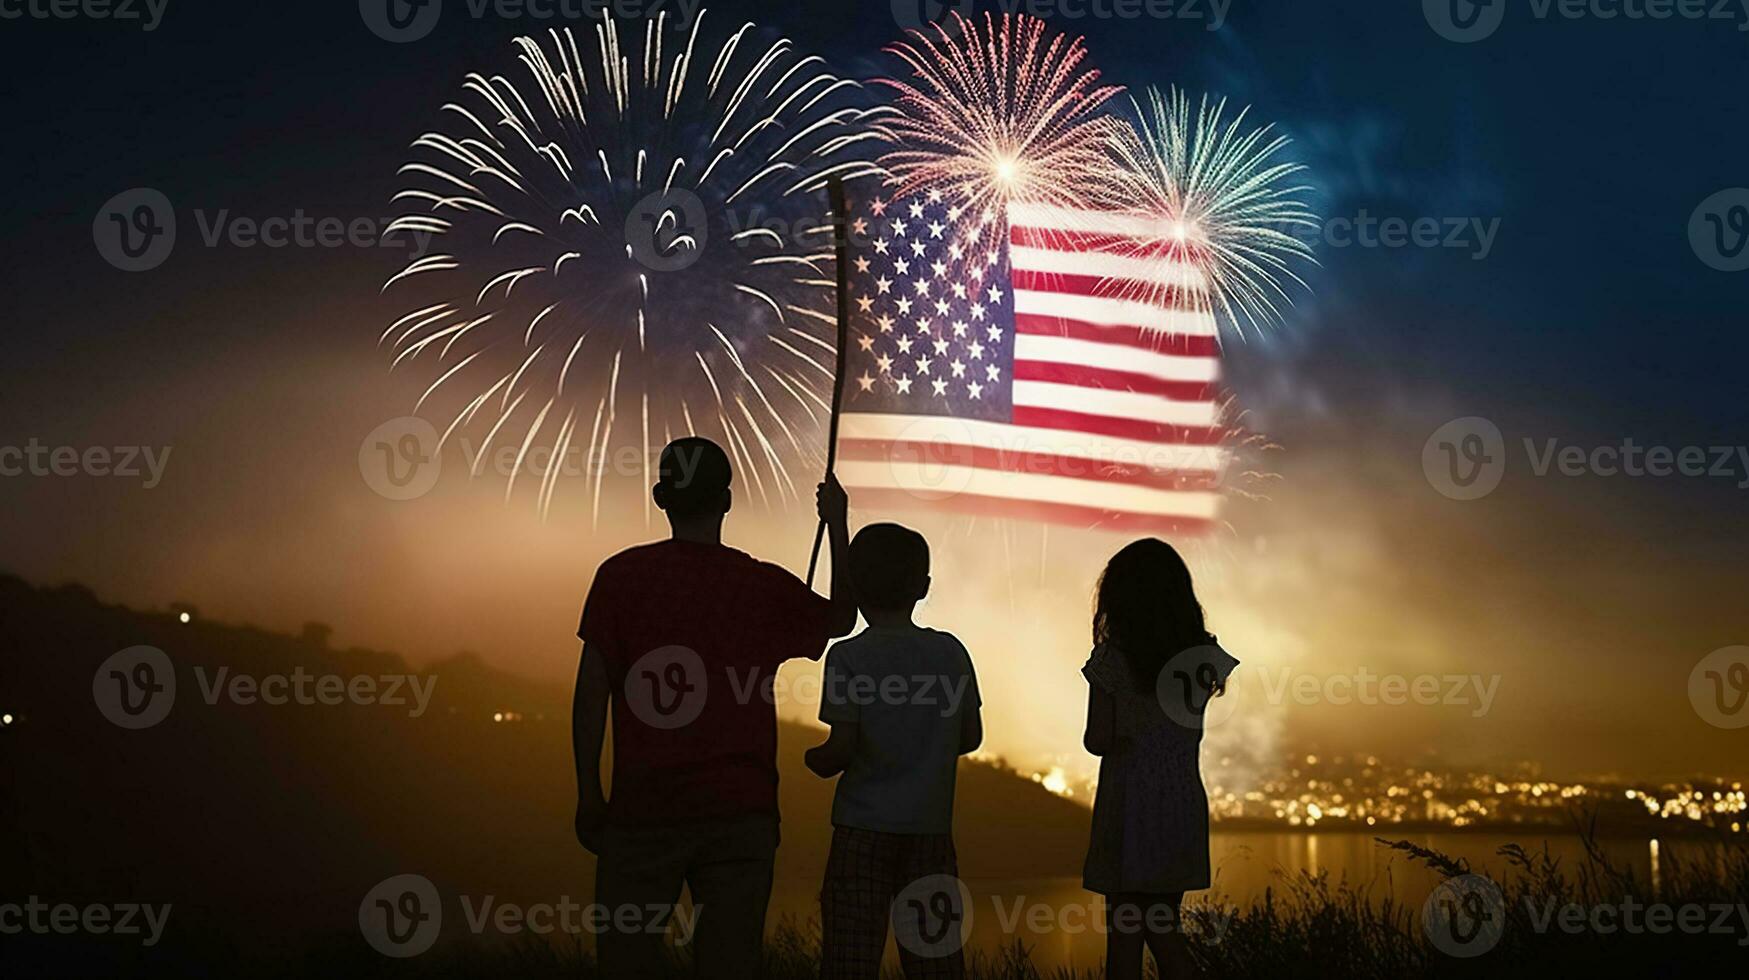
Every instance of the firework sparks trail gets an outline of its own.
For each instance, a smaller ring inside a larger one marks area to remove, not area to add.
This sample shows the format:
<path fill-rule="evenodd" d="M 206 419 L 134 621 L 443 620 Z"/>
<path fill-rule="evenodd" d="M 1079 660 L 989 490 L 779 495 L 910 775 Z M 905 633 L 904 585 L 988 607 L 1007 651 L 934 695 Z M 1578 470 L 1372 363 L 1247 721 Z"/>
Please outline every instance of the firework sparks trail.
<path fill-rule="evenodd" d="M 833 176 L 851 178 L 880 171 L 868 162 L 877 141 L 858 102 L 860 86 L 828 72 L 822 58 L 797 54 L 786 39 L 761 45 L 747 23 L 712 50 L 701 37 L 702 14 L 664 50 L 667 17 L 646 22 L 641 50 L 611 18 L 590 29 L 549 31 L 545 42 L 516 38 L 519 80 L 470 73 L 462 100 L 442 106 L 448 127 L 419 136 L 395 201 L 409 208 L 389 230 L 431 234 L 434 252 L 411 261 L 383 286 L 419 299 L 381 335 L 398 365 L 425 360 L 433 380 L 414 409 L 448 403 L 442 441 L 473 425 L 487 430 L 473 465 L 477 475 L 496 439 L 517 452 L 505 499 L 525 462 L 547 457 L 536 499 L 543 515 L 550 509 L 561 467 L 578 451 L 594 481 L 592 512 L 598 520 L 605 471 L 640 472 L 649 486 L 652 442 L 710 426 L 766 501 L 797 496 L 787 463 L 816 455 L 831 380 L 833 275 L 830 226 L 816 192 Z"/>
<path fill-rule="evenodd" d="M 951 22 L 909 32 L 910 39 L 887 48 L 911 69 L 913 80 L 881 79 L 879 83 L 897 92 L 895 104 L 880 120 L 883 136 L 898 146 L 880 159 L 902 196 L 924 189 L 953 197 L 975 214 L 1001 209 L 1011 200 L 1071 207 L 1084 204 L 1083 181 L 1105 163 L 1102 145 L 1113 122 L 1101 109 L 1122 88 L 1098 85 L 1099 72 L 1082 66 L 1087 54 L 1082 39 L 1049 32 L 1043 20 L 1020 15 L 967 19 L 954 12 Z"/>
<path fill-rule="evenodd" d="M 1244 129 L 1248 108 L 1226 120 L 1226 101 L 1203 98 L 1193 114 L 1189 98 L 1175 88 L 1168 96 L 1150 88 L 1145 103 L 1135 102 L 1135 125 L 1112 127 L 1099 192 L 1106 208 L 1138 217 L 1138 225 L 1154 232 L 1134 239 L 1131 254 L 1153 266 L 1149 288 L 1197 295 L 1239 337 L 1280 321 L 1280 302 L 1290 302 L 1286 284 L 1307 285 L 1292 268 L 1297 261 L 1316 262 L 1304 233 L 1318 229 L 1318 219 L 1304 201 L 1311 188 L 1292 180 L 1305 166 L 1276 158 L 1291 141 L 1268 127 Z"/>

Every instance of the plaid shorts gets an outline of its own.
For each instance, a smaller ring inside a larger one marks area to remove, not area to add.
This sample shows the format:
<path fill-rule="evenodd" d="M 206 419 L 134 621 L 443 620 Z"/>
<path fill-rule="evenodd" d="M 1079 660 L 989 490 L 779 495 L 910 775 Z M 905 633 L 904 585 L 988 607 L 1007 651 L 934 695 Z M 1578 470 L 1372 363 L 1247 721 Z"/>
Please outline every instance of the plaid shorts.
<path fill-rule="evenodd" d="M 951 835 L 892 834 L 836 825 L 821 894 L 823 949 L 821 964 L 821 980 L 877 980 L 894 901 L 914 881 L 936 875 L 957 876 L 957 859 Z M 900 962 L 906 979 L 947 978 L 958 980 L 964 976 L 964 958 L 960 949 L 918 949 L 903 941 L 898 944 Z"/>

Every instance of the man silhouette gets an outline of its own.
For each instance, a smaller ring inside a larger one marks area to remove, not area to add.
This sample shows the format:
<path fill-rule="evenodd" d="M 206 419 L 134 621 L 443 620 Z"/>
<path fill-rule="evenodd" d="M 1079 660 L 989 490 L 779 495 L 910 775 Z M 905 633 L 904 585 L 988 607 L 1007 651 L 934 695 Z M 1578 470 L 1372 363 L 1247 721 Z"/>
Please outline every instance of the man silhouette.
<path fill-rule="evenodd" d="M 853 631 L 857 613 L 842 564 L 848 547 L 845 493 L 832 477 L 817 490 L 817 505 L 831 539 L 832 599 L 819 597 L 788 571 L 721 544 L 722 523 L 732 504 L 730 463 L 720 446 L 693 436 L 672 442 L 661 455 L 653 499 L 672 525 L 670 539 L 625 550 L 602 563 L 589 590 L 578 632 L 583 643 L 572 725 L 580 796 L 575 829 L 582 845 L 597 855 L 596 900 L 606 918 L 597 945 L 602 975 L 618 979 L 658 975 L 662 961 L 662 935 L 684 885 L 690 888 L 697 918 L 692 946 L 696 970 L 703 976 L 757 976 L 778 831 L 775 709 L 770 690 L 778 665 L 794 657 L 819 658 L 829 640 Z M 602 792 L 600 758 L 610 699 L 613 723 L 612 793 Z"/>

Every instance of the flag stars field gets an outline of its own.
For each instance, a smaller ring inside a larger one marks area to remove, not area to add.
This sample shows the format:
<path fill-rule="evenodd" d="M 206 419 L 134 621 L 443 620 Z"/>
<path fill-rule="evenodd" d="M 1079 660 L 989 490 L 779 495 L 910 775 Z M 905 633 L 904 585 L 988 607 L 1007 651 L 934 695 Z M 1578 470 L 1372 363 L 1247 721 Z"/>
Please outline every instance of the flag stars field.
<path fill-rule="evenodd" d="M 945 193 L 924 193 L 850 204 L 851 220 L 872 221 L 881 212 L 910 215 L 887 220 L 890 237 L 864 243 L 855 263 L 851 386 L 842 419 L 840 477 L 876 505 L 909 506 L 930 480 L 916 465 L 961 467 L 966 488 L 947 501 L 929 498 L 929 505 L 1045 522 L 1092 525 L 1110 522 L 1174 533 L 1208 530 L 1216 520 L 1220 433 L 1215 385 L 1219 366 L 1214 324 L 1208 308 L 1139 301 L 1107 294 L 1106 255 L 1072 230 L 1102 216 L 1011 204 L 1003 212 L 964 210 Z M 906 430 L 928 420 L 956 420 L 954 428 L 919 438 Z M 981 217 L 956 222 L 952 214 Z"/>

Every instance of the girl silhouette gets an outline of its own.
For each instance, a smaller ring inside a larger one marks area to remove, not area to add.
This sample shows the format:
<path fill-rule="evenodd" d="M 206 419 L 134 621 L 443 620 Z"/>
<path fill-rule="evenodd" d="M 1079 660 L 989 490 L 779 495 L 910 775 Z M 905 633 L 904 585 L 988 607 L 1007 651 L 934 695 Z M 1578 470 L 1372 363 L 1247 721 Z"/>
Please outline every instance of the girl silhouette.
<path fill-rule="evenodd" d="M 1211 699 L 1219 695 L 1237 661 L 1220 648 L 1207 630 L 1187 566 L 1170 544 L 1147 538 L 1126 546 L 1111 559 L 1099 580 L 1093 626 L 1094 649 L 1082 672 L 1090 687 L 1084 745 L 1101 759 L 1089 847 L 1084 868 L 1084 887 L 1107 897 L 1107 977 L 1141 978 L 1144 945 L 1152 952 L 1161 976 L 1192 976 L 1198 973 L 1178 924 L 1183 892 L 1210 887 L 1208 803 L 1198 764 L 1204 714 Z"/>

